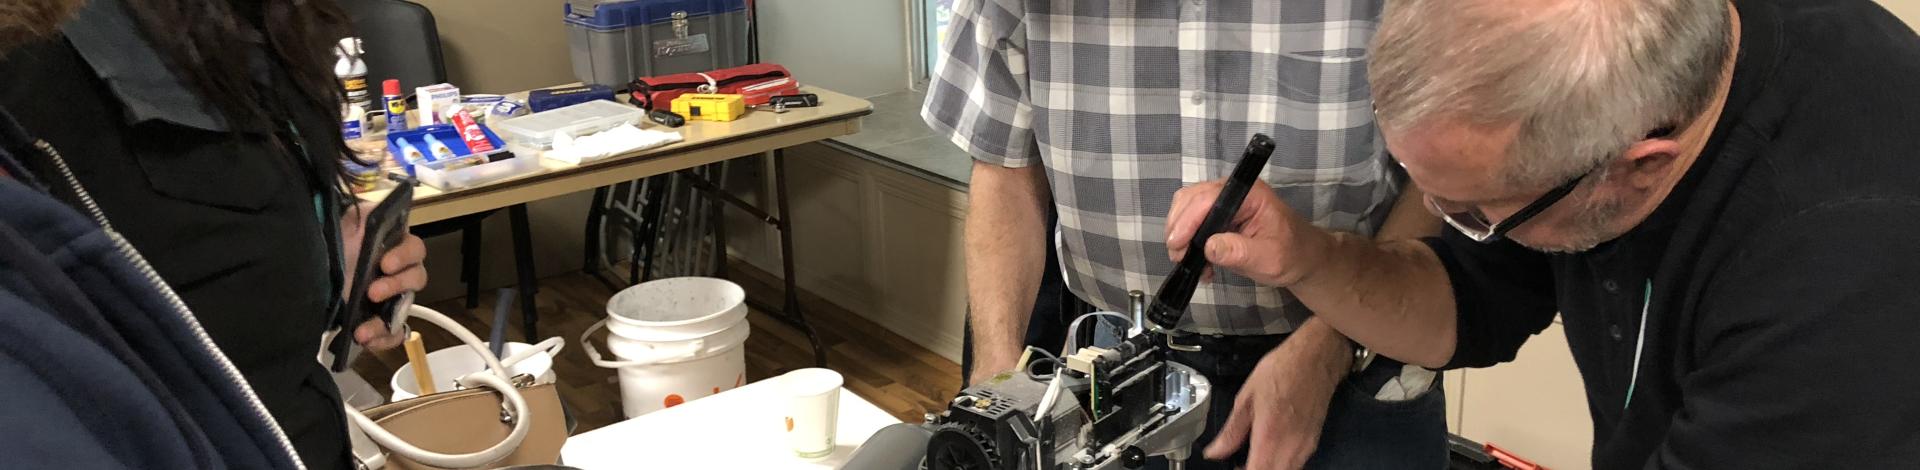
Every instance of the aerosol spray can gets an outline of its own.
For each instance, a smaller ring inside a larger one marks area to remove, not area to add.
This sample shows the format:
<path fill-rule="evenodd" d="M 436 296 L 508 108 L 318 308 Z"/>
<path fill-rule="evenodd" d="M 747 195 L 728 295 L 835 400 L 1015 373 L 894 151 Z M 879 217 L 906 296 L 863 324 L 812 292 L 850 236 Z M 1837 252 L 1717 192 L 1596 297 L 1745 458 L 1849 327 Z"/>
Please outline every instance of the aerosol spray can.
<path fill-rule="evenodd" d="M 387 133 L 403 131 L 408 128 L 407 119 L 407 108 L 404 97 L 401 93 L 401 85 L 397 79 L 388 79 L 383 82 L 383 97 L 385 108 L 387 112 Z"/>

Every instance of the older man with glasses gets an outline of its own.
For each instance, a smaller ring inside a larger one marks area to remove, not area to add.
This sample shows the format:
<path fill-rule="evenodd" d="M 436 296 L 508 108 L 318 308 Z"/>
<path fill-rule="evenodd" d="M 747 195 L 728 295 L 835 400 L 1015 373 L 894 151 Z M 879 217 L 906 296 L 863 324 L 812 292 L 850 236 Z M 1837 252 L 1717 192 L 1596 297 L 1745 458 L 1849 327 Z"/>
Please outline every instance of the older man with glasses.
<path fill-rule="evenodd" d="M 1382 355 L 1434 368 L 1485 367 L 1513 359 L 1521 344 L 1559 315 L 1585 386 L 1595 433 L 1595 468 L 1911 468 L 1920 456 L 1920 374 L 1911 373 L 1920 349 L 1920 117 L 1920 37 L 1888 12 L 1870 1 L 1704 0 L 1396 0 L 1384 12 L 1369 74 L 1386 145 L 1454 231 L 1421 241 L 1383 242 L 1313 228 L 1272 195 L 1251 192 L 1234 231 L 1207 239 L 1204 252 L 1217 267 L 1290 289 L 1326 323 Z M 1177 257 L 1221 185 L 1215 182 L 1184 189 L 1170 211 L 1168 249 Z"/>

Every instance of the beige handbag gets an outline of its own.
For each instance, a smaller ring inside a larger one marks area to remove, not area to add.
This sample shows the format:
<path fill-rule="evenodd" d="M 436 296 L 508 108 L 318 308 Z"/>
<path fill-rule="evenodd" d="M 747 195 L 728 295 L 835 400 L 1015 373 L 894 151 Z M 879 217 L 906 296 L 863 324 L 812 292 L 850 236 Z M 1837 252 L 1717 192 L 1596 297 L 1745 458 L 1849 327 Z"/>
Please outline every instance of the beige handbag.
<path fill-rule="evenodd" d="M 490 369 L 459 378 L 460 390 L 431 394 L 378 406 L 362 412 L 344 405 L 355 458 L 363 469 L 432 469 L 493 468 L 516 465 L 557 463 L 567 435 L 559 397 L 555 384 L 536 384 L 528 376 L 508 377 L 500 361 L 470 331 L 436 311 L 415 305 L 406 312 L 412 317 L 424 319 L 444 329 L 480 353 Z"/>

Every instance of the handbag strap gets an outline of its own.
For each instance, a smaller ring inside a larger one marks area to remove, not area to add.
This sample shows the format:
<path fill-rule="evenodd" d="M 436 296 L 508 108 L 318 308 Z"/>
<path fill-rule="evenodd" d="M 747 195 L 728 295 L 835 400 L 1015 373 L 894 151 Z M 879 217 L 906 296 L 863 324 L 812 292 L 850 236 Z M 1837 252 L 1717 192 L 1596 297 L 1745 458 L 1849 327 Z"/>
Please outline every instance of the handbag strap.
<path fill-rule="evenodd" d="M 468 374 L 457 381 L 466 388 L 483 387 L 492 389 L 501 395 L 503 402 L 502 419 L 512 422 L 512 429 L 502 441 L 486 449 L 466 454 L 446 454 L 425 450 L 404 441 L 353 407 L 342 404 L 350 423 L 372 441 L 387 450 L 423 464 L 446 468 L 468 468 L 481 466 L 508 457 L 524 442 L 531 428 L 528 403 L 510 381 L 505 367 L 472 332 L 439 312 L 414 304 L 409 311 L 412 317 L 423 319 L 444 329 L 477 352 L 487 365 L 487 372 Z M 383 457 L 356 456 L 367 466 L 377 466 L 384 461 Z"/>
<path fill-rule="evenodd" d="M 536 344 L 531 348 L 525 349 L 500 359 L 500 365 L 510 369 L 520 362 L 539 353 L 545 352 L 551 357 L 557 359 L 564 348 L 564 338 L 555 336 Z"/>

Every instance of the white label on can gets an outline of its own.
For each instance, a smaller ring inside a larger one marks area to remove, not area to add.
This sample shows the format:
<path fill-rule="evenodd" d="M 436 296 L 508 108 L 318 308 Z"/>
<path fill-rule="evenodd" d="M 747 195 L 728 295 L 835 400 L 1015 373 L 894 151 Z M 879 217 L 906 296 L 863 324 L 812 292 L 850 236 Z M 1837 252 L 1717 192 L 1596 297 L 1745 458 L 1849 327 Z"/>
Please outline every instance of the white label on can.
<path fill-rule="evenodd" d="M 709 42 L 706 34 L 697 34 L 682 38 L 657 40 L 653 42 L 654 57 L 668 57 L 704 53 L 710 50 Z"/>

